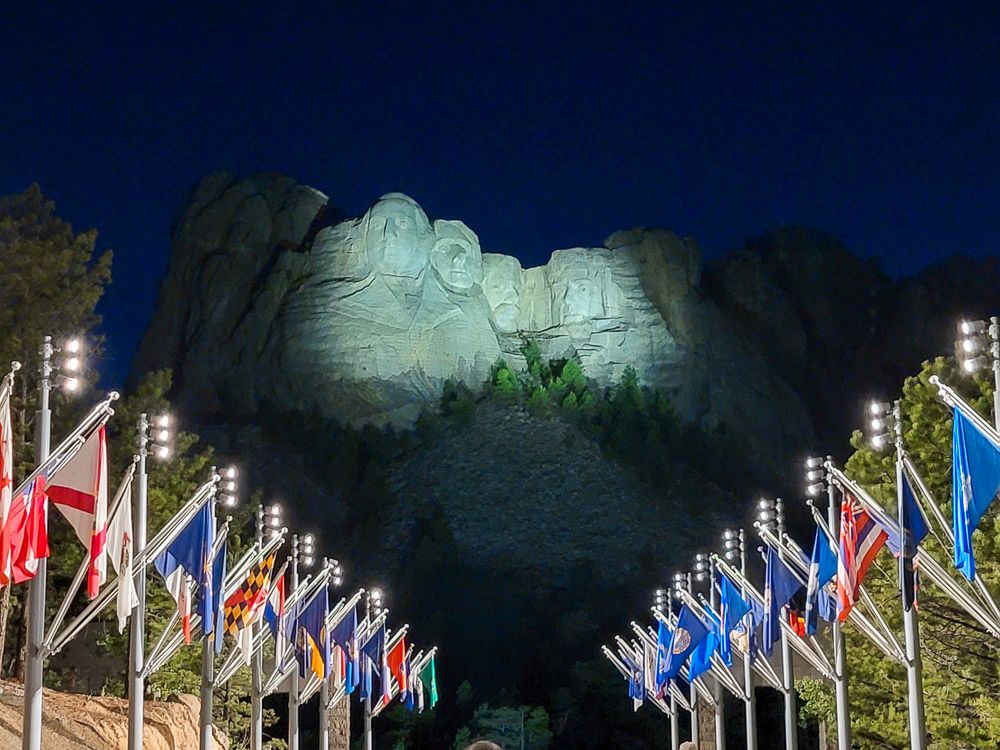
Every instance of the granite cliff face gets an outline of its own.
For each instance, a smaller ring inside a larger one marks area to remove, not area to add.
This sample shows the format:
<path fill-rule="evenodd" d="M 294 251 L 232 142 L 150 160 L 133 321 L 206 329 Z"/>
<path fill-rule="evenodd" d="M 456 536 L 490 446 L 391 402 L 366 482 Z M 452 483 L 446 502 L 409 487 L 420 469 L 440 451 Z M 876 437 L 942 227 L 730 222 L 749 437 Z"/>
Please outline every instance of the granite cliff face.
<path fill-rule="evenodd" d="M 446 379 L 456 379 L 478 388 L 499 358 L 521 365 L 520 348 L 527 339 L 537 341 L 545 358 L 578 358 L 588 376 L 605 385 L 618 381 L 627 366 L 634 366 L 642 383 L 665 391 L 681 418 L 709 430 L 723 426 L 750 441 L 768 434 L 771 447 L 760 456 L 772 461 L 812 442 L 810 420 L 802 402 L 761 347 L 751 344 L 701 288 L 701 256 L 695 243 L 665 230 L 636 229 L 614 233 L 601 248 L 556 249 L 546 266 L 524 269 L 514 257 L 482 252 L 477 235 L 459 220 L 430 220 L 416 202 L 401 193 L 383 196 L 360 218 L 343 220 L 322 193 L 278 175 L 256 175 L 242 179 L 221 172 L 202 179 L 176 225 L 170 266 L 151 325 L 136 358 L 135 371 L 172 367 L 181 408 L 203 418 L 220 412 L 248 416 L 265 406 L 282 411 L 319 414 L 350 424 L 410 426 L 421 411 L 436 404 Z"/>

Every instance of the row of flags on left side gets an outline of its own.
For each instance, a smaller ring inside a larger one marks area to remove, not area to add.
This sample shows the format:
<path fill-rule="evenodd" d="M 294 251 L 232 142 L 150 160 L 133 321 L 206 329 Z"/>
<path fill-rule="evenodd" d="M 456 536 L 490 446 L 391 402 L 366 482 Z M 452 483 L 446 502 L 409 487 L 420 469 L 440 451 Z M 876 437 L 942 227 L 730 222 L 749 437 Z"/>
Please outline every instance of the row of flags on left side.
<path fill-rule="evenodd" d="M 34 577 L 40 560 L 49 557 L 48 524 L 48 506 L 50 502 L 67 520 L 87 552 L 86 590 L 89 597 L 94 598 L 106 581 L 109 558 L 121 581 L 118 608 L 119 624 L 121 628 L 136 599 L 131 573 L 132 545 L 131 506 L 131 472 L 119 493 L 121 500 L 112 516 L 108 518 L 108 471 L 106 430 L 103 423 L 93 430 L 73 456 L 49 477 L 39 474 L 28 488 L 17 496 L 13 496 L 13 473 L 14 451 L 10 398 L 12 381 L 7 377 L 0 388 L 0 585 L 21 584 Z"/>

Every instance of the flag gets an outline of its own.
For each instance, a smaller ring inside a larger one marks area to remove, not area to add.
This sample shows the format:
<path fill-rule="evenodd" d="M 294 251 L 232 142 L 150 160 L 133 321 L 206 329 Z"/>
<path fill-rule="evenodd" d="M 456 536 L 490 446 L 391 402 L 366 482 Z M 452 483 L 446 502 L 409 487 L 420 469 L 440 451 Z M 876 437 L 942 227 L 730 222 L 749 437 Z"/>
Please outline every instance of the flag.
<path fill-rule="evenodd" d="M 47 497 L 60 511 L 73 528 L 81 542 L 89 551 L 89 565 L 87 577 L 87 592 L 90 599 L 96 597 L 107 576 L 106 535 L 108 492 L 107 487 L 107 452 L 105 426 L 101 425 L 86 441 L 69 461 L 49 478 L 46 488 Z"/>
<path fill-rule="evenodd" d="M 276 554 L 272 553 L 252 567 L 238 589 L 224 601 L 224 633 L 231 635 L 236 635 L 252 623 L 264 604 L 270 587 L 270 580 Z"/>
<path fill-rule="evenodd" d="M 968 580 L 974 579 L 976 571 L 971 539 L 972 534 L 986 509 L 995 498 L 1000 488 L 1000 449 L 970 420 L 956 407 L 953 412 L 953 436 L 952 507 L 955 542 L 954 561 L 956 566 Z"/>
<path fill-rule="evenodd" d="M 620 647 L 619 652 L 623 661 L 629 670 L 630 675 L 629 680 L 629 696 L 632 700 L 633 710 L 638 711 L 644 701 L 643 669 L 640 663 L 642 657 L 641 652 L 638 656 L 630 649 L 621 649 Z"/>
<path fill-rule="evenodd" d="M 406 656 L 407 651 L 405 637 L 403 635 L 388 653 L 386 659 L 389 670 L 396 681 L 399 688 L 400 696 L 405 699 L 408 693 L 408 687 L 409 683 L 407 675 L 408 666 Z"/>
<path fill-rule="evenodd" d="M 406 670 L 407 686 L 405 704 L 408 711 L 412 712 L 416 710 L 416 684 L 418 681 L 418 676 L 414 673 L 413 666 L 413 661 L 412 656 L 407 658 Z"/>
<path fill-rule="evenodd" d="M 116 612 L 118 619 L 119 633 L 123 632 L 130 613 L 139 603 L 133 579 L 133 561 L 132 490 L 133 473 L 129 471 L 123 486 L 119 491 L 120 499 L 117 508 L 108 521 L 106 539 L 108 556 L 117 575 L 117 589 Z"/>
<path fill-rule="evenodd" d="M 329 611 L 327 590 L 325 586 L 299 611 L 295 624 L 295 650 L 301 677 L 305 678 L 310 671 L 321 680 L 325 679 L 327 672 L 327 666 L 330 662 L 329 645 L 326 622 Z"/>
<path fill-rule="evenodd" d="M 212 617 L 207 621 L 202 613 L 203 632 L 209 640 L 213 641 L 216 654 L 220 653 L 223 647 L 224 623 L 224 583 L 226 576 L 227 564 L 226 557 L 227 547 L 226 530 L 220 531 L 220 539 L 216 541 L 211 566 L 206 566 L 206 572 L 210 575 L 199 589 L 200 596 L 208 599 L 208 610 Z M 202 612 L 207 611 L 202 607 Z"/>
<path fill-rule="evenodd" d="M 808 568 L 808 577 L 805 610 L 805 632 L 811 635 L 817 632 L 819 615 L 831 613 L 829 607 L 820 607 L 820 597 L 829 597 L 827 585 L 837 574 L 837 557 L 825 532 L 817 525 L 812 553 Z"/>
<path fill-rule="evenodd" d="M 278 632 L 284 632 L 285 606 L 285 571 L 288 565 L 287 560 L 276 574 L 272 576 L 264 608 L 264 614 L 265 620 L 268 624 L 275 642 L 278 643 Z"/>
<path fill-rule="evenodd" d="M 189 578 L 199 580 L 203 578 L 204 571 L 212 565 L 213 529 L 214 521 L 210 504 L 206 503 L 174 538 L 167 547 L 154 561 L 154 566 L 164 579 L 168 590 L 178 604 L 178 611 L 181 615 L 186 642 L 190 644 L 190 629 L 191 603 Z M 201 612 L 206 630 L 211 626 L 211 601 L 206 601 L 207 616 Z"/>
<path fill-rule="evenodd" d="M 643 662 L 644 672 L 643 676 L 644 692 L 655 693 L 655 675 L 657 655 L 657 649 L 652 644 L 643 641 Z"/>
<path fill-rule="evenodd" d="M 420 679 L 422 684 L 427 686 L 429 697 L 429 708 L 433 709 L 438 701 L 438 693 L 436 679 L 435 657 L 433 655 L 420 673 Z"/>
<path fill-rule="evenodd" d="M 929 534 L 929 528 L 917 501 L 904 467 L 902 474 L 902 495 L 900 525 L 903 542 L 900 546 L 900 578 L 902 582 L 902 592 L 905 610 L 908 611 L 916 603 L 918 584 L 914 561 L 919 543 Z"/>
<path fill-rule="evenodd" d="M 0 537 L 7 524 L 12 503 L 13 479 L 13 440 L 10 401 L 12 382 L 11 377 L 5 377 L 0 388 Z M 0 539 L 0 586 L 9 584 L 11 577 L 10 545 L 5 547 Z"/>
<path fill-rule="evenodd" d="M 872 519 L 865 508 L 849 493 L 845 492 L 841 505 L 840 553 L 838 561 L 837 577 L 838 621 L 845 621 L 856 600 L 857 595 L 867 570 L 886 540 L 888 535 L 884 528 Z"/>
<path fill-rule="evenodd" d="M 366 698 L 372 696 L 372 669 L 381 669 L 384 651 L 384 646 L 386 631 L 384 622 L 367 640 L 361 648 L 361 657 L 363 677 L 360 698 Z"/>
<path fill-rule="evenodd" d="M 720 624 L 716 615 L 709 608 L 704 608 L 704 612 L 709 622 L 710 627 L 706 636 L 701 642 L 691 653 L 689 667 L 689 680 L 693 680 L 708 671 L 711 667 L 711 656 L 716 650 L 720 642 L 719 631 Z"/>
<path fill-rule="evenodd" d="M 677 677 L 684 663 L 693 651 L 708 637 L 709 631 L 704 622 L 685 604 L 681 609 L 671 638 L 666 671 L 669 678 Z"/>
<path fill-rule="evenodd" d="M 751 610 L 750 604 L 743 598 L 739 590 L 725 574 L 720 574 L 719 581 L 721 619 L 722 623 L 719 644 L 719 654 L 726 666 L 732 666 L 733 661 L 730 636 L 738 627 Z"/>
<path fill-rule="evenodd" d="M 412 675 L 414 690 L 416 694 L 416 705 L 418 713 L 422 713 L 424 709 L 425 705 L 424 687 L 421 676 L 421 672 L 417 671 Z"/>
<path fill-rule="evenodd" d="M 357 608 L 352 608 L 349 614 L 341 619 L 333 629 L 330 636 L 331 643 L 336 644 L 341 651 L 342 671 L 346 693 L 351 695 L 358 684 L 360 675 L 359 652 L 357 634 Z"/>
<path fill-rule="evenodd" d="M 12 500 L 7 522 L 3 528 L 0 549 L 4 550 L 3 557 L 10 561 L 11 579 L 16 585 L 32 579 L 37 571 L 38 560 L 49 557 L 49 550 L 47 532 L 47 498 L 44 491 L 46 477 L 39 475 L 25 492 Z"/>
<path fill-rule="evenodd" d="M 780 638 L 780 626 L 781 610 L 803 586 L 795 575 L 781 559 L 779 553 L 772 547 L 768 547 L 763 610 L 763 650 L 768 657 L 772 655 L 774 642 Z"/>
<path fill-rule="evenodd" d="M 656 656 L 656 662 L 654 670 L 653 690 L 657 698 L 662 698 L 666 692 L 669 679 L 667 673 L 668 656 L 671 637 L 671 631 L 667 624 L 661 620 L 658 625 Z"/>

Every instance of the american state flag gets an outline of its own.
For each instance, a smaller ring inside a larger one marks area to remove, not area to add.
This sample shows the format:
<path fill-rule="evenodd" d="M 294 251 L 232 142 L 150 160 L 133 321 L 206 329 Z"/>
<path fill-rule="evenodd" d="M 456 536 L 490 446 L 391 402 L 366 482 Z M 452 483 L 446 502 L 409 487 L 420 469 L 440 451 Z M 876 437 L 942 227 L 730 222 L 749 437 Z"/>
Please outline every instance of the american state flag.
<path fill-rule="evenodd" d="M 887 533 L 868 513 L 858 500 L 849 493 L 845 492 L 841 504 L 840 550 L 838 561 L 836 582 L 838 605 L 838 621 L 845 621 L 854 604 L 868 568 L 886 541 Z"/>

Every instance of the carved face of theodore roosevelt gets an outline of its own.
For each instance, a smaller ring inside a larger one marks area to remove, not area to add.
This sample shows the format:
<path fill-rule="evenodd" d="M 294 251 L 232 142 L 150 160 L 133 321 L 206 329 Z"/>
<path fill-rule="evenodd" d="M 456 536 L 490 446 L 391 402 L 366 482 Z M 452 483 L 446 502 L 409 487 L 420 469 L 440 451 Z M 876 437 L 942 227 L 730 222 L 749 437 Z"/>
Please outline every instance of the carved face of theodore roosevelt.
<path fill-rule="evenodd" d="M 434 241 L 434 235 L 427 216 L 417 203 L 401 193 L 391 193 L 382 197 L 364 216 L 364 237 L 369 261 L 377 271 L 390 276 L 416 277 L 426 267 Z"/>

